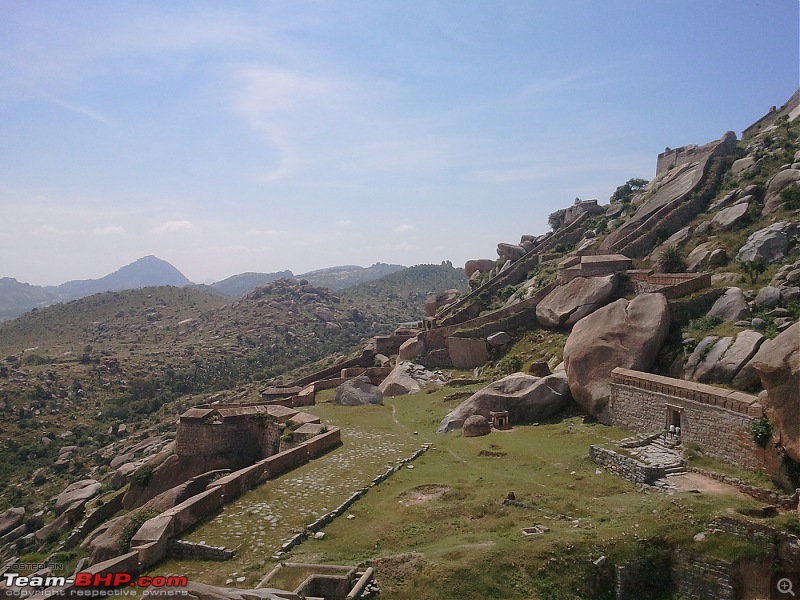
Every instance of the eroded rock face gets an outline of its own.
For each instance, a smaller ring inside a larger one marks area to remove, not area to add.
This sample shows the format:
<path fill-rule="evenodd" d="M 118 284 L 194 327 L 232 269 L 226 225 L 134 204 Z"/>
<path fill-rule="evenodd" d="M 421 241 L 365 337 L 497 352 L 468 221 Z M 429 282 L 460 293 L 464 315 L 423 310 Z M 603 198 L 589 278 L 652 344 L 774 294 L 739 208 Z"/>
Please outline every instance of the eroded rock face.
<path fill-rule="evenodd" d="M 489 421 L 492 411 L 508 410 L 511 423 L 537 421 L 553 415 L 565 409 L 573 402 L 564 372 L 541 378 L 521 373 L 514 373 L 499 380 L 480 390 L 468 398 L 452 411 L 441 422 L 437 432 L 446 433 L 461 428 L 469 416 L 480 415 Z"/>
<path fill-rule="evenodd" d="M 660 293 L 639 295 L 632 300 L 620 299 L 596 311 L 578 322 L 573 329 L 564 346 L 564 362 L 570 390 L 575 401 L 587 412 L 605 423 L 609 423 L 608 404 L 610 393 L 610 373 L 616 367 L 646 371 L 651 368 L 667 335 L 670 323 L 669 310 L 666 298 Z"/>
<path fill-rule="evenodd" d="M 426 369 L 422 366 L 411 362 L 403 361 L 398 363 L 389 375 L 378 387 L 384 396 L 397 396 L 415 393 L 420 391 L 423 386 L 432 385 L 440 386 L 445 384 L 445 379 L 441 374 L 435 373 Z"/>
<path fill-rule="evenodd" d="M 333 400 L 334 404 L 345 406 L 359 406 L 368 404 L 383 405 L 383 394 L 379 388 L 371 383 L 369 376 L 361 375 L 341 384 L 336 390 Z"/>
<path fill-rule="evenodd" d="M 709 311 L 707 315 L 716 316 L 726 321 L 736 321 L 744 318 L 750 315 L 750 309 L 741 288 L 736 287 L 731 287 L 717 300 Z"/>
<path fill-rule="evenodd" d="M 553 327 L 572 326 L 584 317 L 607 303 L 613 296 L 616 291 L 618 278 L 614 273 L 604 277 L 578 277 L 561 286 L 557 287 L 540 302 L 536 308 L 537 321 L 544 327 Z"/>
<path fill-rule="evenodd" d="M 752 363 L 761 380 L 763 386 L 767 393 L 762 402 L 769 418 L 780 433 L 780 442 L 789 457 L 796 461 L 800 461 L 800 323 L 795 323 L 775 338 L 764 342 L 753 359 Z"/>
<path fill-rule="evenodd" d="M 738 373 L 756 353 L 764 340 L 764 336 L 755 331 L 749 330 L 740 331 L 735 337 L 725 337 L 718 339 L 714 336 L 707 337 L 696 347 L 687 364 L 686 377 L 702 383 L 716 383 L 731 384 Z"/>

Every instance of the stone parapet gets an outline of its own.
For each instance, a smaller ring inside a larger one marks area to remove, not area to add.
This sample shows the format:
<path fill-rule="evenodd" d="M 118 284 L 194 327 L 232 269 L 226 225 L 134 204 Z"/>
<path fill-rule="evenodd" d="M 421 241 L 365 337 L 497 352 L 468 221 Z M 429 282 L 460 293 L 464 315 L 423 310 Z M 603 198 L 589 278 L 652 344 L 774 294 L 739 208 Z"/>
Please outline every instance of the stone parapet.
<path fill-rule="evenodd" d="M 735 391 L 699 383 L 682 380 L 618 367 L 611 372 L 611 384 L 618 384 L 675 397 L 690 400 L 736 412 L 753 417 L 763 416 L 763 409 L 755 396 Z"/>

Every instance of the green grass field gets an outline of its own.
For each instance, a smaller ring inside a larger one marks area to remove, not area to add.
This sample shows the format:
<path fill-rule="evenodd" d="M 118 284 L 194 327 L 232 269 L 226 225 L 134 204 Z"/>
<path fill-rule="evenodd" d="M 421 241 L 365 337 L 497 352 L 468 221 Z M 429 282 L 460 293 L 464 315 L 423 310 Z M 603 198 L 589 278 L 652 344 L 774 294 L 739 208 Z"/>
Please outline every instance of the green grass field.
<path fill-rule="evenodd" d="M 455 389 L 446 388 L 437 392 L 387 399 L 384 407 L 341 407 L 323 402 L 312 409 L 325 421 L 347 428 L 379 431 L 407 441 L 411 446 L 432 441 L 433 449 L 374 489 L 349 509 L 354 519 L 340 518 L 325 528 L 324 540 L 308 540 L 284 557 L 286 561 L 349 565 L 372 564 L 384 598 L 549 598 L 613 598 L 613 585 L 608 570 L 598 570 L 591 561 L 605 554 L 613 563 L 654 552 L 668 544 L 689 545 L 715 513 L 758 507 L 756 501 L 694 493 L 645 491 L 603 470 L 588 459 L 589 444 L 609 443 L 627 436 L 626 432 L 586 421 L 577 414 L 547 423 L 523 426 L 477 438 L 465 438 L 459 433 L 435 434 L 440 419 L 459 402 L 442 400 Z M 249 551 L 227 563 L 197 563 L 190 570 L 204 573 L 203 581 L 216 582 L 234 572 L 248 574 L 248 584 L 271 569 L 275 562 Z M 746 551 L 737 540 L 715 535 L 714 540 L 701 546 L 704 552 L 724 557 Z M 539 524 L 549 527 L 548 533 L 525 537 L 520 529 Z M 196 529 L 190 539 L 199 540 L 212 531 L 210 524 Z M 158 572 L 173 572 L 187 564 L 164 563 Z M 374 460 L 352 465 L 353 469 L 375 470 Z M 502 503 L 511 490 L 523 507 Z M 265 495 L 275 482 L 267 482 L 257 493 Z M 218 521 L 212 528 L 221 535 L 223 522 Z"/>

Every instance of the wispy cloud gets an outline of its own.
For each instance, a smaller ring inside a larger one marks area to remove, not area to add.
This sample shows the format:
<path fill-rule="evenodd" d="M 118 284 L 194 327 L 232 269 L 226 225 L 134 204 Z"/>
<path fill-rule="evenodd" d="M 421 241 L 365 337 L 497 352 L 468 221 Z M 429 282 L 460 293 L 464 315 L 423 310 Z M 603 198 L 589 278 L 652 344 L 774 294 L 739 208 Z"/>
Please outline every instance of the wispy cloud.
<path fill-rule="evenodd" d="M 199 227 L 190 221 L 186 220 L 181 220 L 179 221 L 168 221 L 156 227 L 152 230 L 154 234 L 177 233 L 193 232 L 201 230 Z"/>
<path fill-rule="evenodd" d="M 125 230 L 122 226 L 113 225 L 109 226 L 92 229 L 92 233 L 95 235 L 100 236 L 113 236 L 124 235 Z"/>
<path fill-rule="evenodd" d="M 341 226 L 348 226 L 353 224 L 353 221 L 349 219 L 346 219 L 342 220 L 337 220 L 334 224 Z"/>
<path fill-rule="evenodd" d="M 393 230 L 396 232 L 401 233 L 405 233 L 414 231 L 416 229 L 413 225 L 409 224 L 402 224 L 400 225 Z"/>
<path fill-rule="evenodd" d="M 275 229 L 264 229 L 250 228 L 246 233 L 246 235 L 250 236 L 273 237 L 281 235 L 283 233 L 279 230 Z"/>
<path fill-rule="evenodd" d="M 110 124 L 111 120 L 105 115 L 95 110 L 64 101 L 53 97 L 46 97 L 47 101 L 69 111 L 103 124 Z"/>
<path fill-rule="evenodd" d="M 239 68 L 238 77 L 241 87 L 234 100 L 236 112 L 242 116 L 253 129 L 261 133 L 277 153 L 276 163 L 259 172 L 257 179 L 263 182 L 270 182 L 285 178 L 296 172 L 307 159 L 303 149 L 304 144 L 320 133 L 319 129 L 325 120 L 332 122 L 331 116 L 339 107 L 343 95 L 342 84 L 332 79 L 314 76 L 276 67 L 250 65 Z"/>

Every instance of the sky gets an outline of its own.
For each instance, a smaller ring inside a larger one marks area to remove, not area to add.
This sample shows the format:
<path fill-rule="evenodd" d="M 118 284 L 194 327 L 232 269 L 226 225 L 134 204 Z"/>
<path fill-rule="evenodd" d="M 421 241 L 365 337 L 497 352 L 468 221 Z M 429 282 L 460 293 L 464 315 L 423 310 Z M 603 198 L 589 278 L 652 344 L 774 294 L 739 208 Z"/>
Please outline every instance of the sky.
<path fill-rule="evenodd" d="M 666 148 L 714 141 L 730 129 L 737 133 L 791 96 L 800 83 L 798 0 L 453 0 L 265 0 L 260 2 L 0 0 L 0 275 L 41 286 L 101 276 L 148 254 L 167 260 L 195 282 L 213 282 L 241 272 L 307 271 L 342 264 L 396 263 L 406 265 L 496 257 L 496 244 L 547 231 L 547 215 L 579 198 L 606 202 L 616 187 L 632 177 L 653 178 L 658 154 Z"/>

